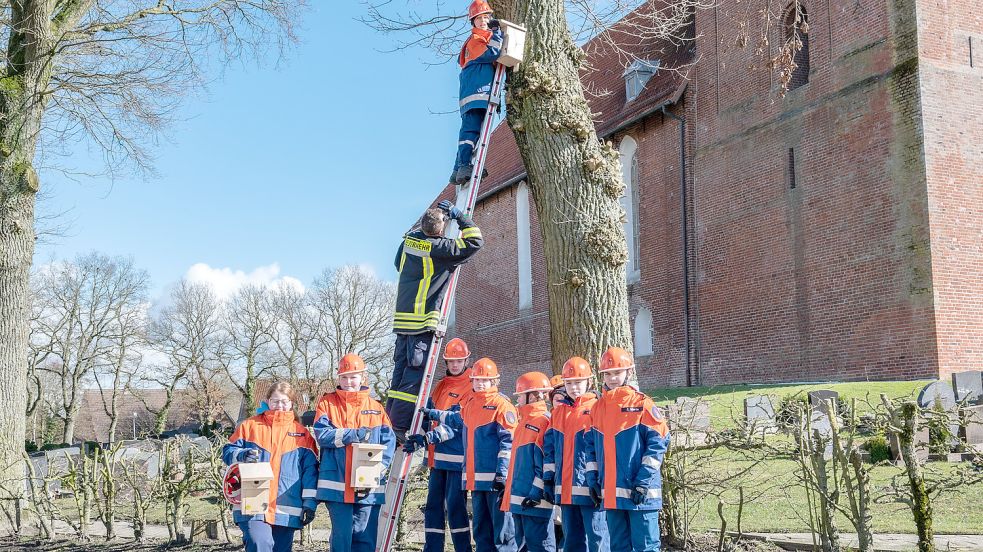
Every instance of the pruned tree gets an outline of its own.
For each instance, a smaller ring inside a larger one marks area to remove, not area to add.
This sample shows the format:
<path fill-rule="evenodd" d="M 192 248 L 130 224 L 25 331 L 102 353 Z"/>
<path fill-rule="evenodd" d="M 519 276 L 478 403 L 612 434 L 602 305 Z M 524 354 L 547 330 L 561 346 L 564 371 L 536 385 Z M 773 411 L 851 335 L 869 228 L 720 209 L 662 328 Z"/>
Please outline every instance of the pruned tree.
<path fill-rule="evenodd" d="M 321 323 L 318 336 L 325 351 L 329 371 L 325 378 L 333 381 L 336 374 L 337 364 L 345 354 L 353 352 L 359 354 L 364 360 L 368 369 L 370 385 L 379 396 L 385 396 L 391 374 L 395 340 L 392 331 L 392 316 L 395 306 L 395 284 L 381 280 L 356 266 L 349 265 L 336 269 L 325 270 L 314 282 L 308 292 L 311 296 L 311 302 Z"/>
<path fill-rule="evenodd" d="M 130 260 L 90 252 L 71 261 L 50 264 L 36 276 L 38 280 L 36 301 L 40 312 L 35 321 L 42 340 L 39 346 L 45 356 L 45 361 L 34 369 L 50 373 L 59 380 L 61 393 L 60 411 L 55 413 L 64 423 L 62 442 L 73 443 L 76 418 L 82 405 L 84 385 L 93 381 L 96 366 L 106 362 L 113 362 L 117 343 L 129 343 L 133 337 L 121 334 L 132 331 L 130 318 L 141 309 L 148 283 L 147 273 L 135 268 Z"/>
<path fill-rule="evenodd" d="M 40 153 L 57 154 L 60 146 L 86 140 L 102 150 L 109 171 L 128 166 L 151 170 L 148 145 L 153 143 L 170 118 L 181 95 L 202 91 L 215 61 L 228 62 L 283 48 L 294 36 L 294 19 L 305 0 L 17 0 L 0 3 L 0 24 L 5 44 L 0 63 L 0 312 L 0 410 L 12 413 L 25 411 L 28 339 L 30 310 L 29 276 L 35 245 L 35 202 L 41 184 L 35 167 Z M 25 417 L 7 415 L 0 422 L 0 479 L 22 470 L 20 450 L 25 437 Z"/>

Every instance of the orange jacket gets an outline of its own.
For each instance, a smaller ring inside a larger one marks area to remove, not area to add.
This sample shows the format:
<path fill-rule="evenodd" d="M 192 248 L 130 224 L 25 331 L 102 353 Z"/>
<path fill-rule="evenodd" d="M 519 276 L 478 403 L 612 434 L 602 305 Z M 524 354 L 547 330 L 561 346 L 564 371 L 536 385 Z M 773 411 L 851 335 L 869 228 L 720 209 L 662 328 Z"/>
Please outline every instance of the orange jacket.
<path fill-rule="evenodd" d="M 593 393 L 586 393 L 571 402 L 559 405 L 553 410 L 550 428 L 547 432 L 544 444 L 544 480 L 555 482 L 555 494 L 556 504 L 567 505 L 594 506 L 586 482 L 586 440 L 591 428 L 591 411 L 597 401 L 597 396 Z"/>
<path fill-rule="evenodd" d="M 385 486 L 384 480 L 363 498 L 357 499 L 351 483 L 352 459 L 352 444 L 357 441 L 388 446 L 383 453 L 383 470 L 387 469 L 392 460 L 395 447 L 395 435 L 392 430 L 390 421 L 382 405 L 369 396 L 367 387 L 362 387 L 360 391 L 344 391 L 340 389 L 323 395 L 316 407 L 314 433 L 321 450 L 321 458 L 318 482 L 317 499 L 323 501 L 366 504 L 380 504 L 384 502 Z"/>
<path fill-rule="evenodd" d="M 239 462 L 246 450 L 253 449 L 259 451 L 259 462 L 270 462 L 274 477 L 270 483 L 270 502 L 265 513 L 253 516 L 242 515 L 239 505 L 233 507 L 235 523 L 261 519 L 272 525 L 300 528 L 303 509 L 316 510 L 316 497 L 318 464 L 315 442 L 309 431 L 295 417 L 292 411 L 268 411 L 244 420 L 236 429 L 223 449 L 223 461 L 228 465 Z"/>
<path fill-rule="evenodd" d="M 430 398 L 431 407 L 440 410 L 451 410 L 460 405 L 472 390 L 470 378 L 470 370 L 466 370 L 461 374 L 454 376 L 449 374 L 439 381 Z M 464 453 L 463 438 L 458 434 L 454 438 L 429 446 L 427 455 L 429 467 L 454 471 L 463 471 Z M 439 424 L 435 421 L 430 429 L 436 430 Z"/>
<path fill-rule="evenodd" d="M 540 517 L 552 517 L 553 512 L 551 503 L 543 499 L 544 487 L 543 476 L 543 446 L 545 434 L 550 423 L 550 417 L 545 400 L 518 407 L 519 422 L 515 433 L 511 460 L 504 498 L 501 505 L 501 510 L 518 514 Z M 533 498 L 541 501 L 538 506 L 527 508 L 520 506 L 525 498 Z"/>

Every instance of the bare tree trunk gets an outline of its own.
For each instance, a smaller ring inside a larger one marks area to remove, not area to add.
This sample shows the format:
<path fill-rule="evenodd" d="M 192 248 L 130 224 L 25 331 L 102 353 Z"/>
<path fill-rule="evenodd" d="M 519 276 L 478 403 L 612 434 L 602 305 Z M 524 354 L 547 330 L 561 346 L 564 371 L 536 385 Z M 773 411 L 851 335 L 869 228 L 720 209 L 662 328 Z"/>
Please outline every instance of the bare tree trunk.
<path fill-rule="evenodd" d="M 534 197 L 543 238 L 547 272 L 553 369 L 557 373 L 566 359 L 575 355 L 597 359 L 608 346 L 633 347 L 629 325 L 625 265 L 628 255 L 619 199 L 624 189 L 616 152 L 608 145 L 599 143 L 578 71 L 585 54 L 570 38 L 562 0 L 502 0 L 492 3 L 497 15 L 528 27 L 524 62 L 511 73 L 507 101 L 508 121 L 516 137 Z"/>

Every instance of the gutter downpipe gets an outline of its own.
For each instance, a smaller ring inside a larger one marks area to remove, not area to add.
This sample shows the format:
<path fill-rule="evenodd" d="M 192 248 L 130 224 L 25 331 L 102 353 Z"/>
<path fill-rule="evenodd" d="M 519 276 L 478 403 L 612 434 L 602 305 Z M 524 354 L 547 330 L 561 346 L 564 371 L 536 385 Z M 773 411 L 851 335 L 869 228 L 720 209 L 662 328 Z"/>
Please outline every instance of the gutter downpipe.
<path fill-rule="evenodd" d="M 688 198 L 686 182 L 686 119 L 667 110 L 664 104 L 661 109 L 662 114 L 679 122 L 680 134 L 680 189 L 682 221 L 682 228 L 681 233 L 683 248 L 684 309 L 684 329 L 685 339 L 687 386 L 699 385 L 701 379 L 698 374 L 693 373 L 691 358 L 690 319 L 689 249 L 688 214 Z"/>

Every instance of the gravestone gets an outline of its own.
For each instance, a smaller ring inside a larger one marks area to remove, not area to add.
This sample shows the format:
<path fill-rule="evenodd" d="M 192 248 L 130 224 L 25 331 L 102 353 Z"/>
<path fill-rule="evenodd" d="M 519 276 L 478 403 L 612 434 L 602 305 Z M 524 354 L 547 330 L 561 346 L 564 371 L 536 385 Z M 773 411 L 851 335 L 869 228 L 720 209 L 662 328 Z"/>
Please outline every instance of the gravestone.
<path fill-rule="evenodd" d="M 923 462 L 929 460 L 929 443 L 930 437 L 929 430 L 923 418 L 919 417 L 916 421 L 914 438 L 913 439 L 916 458 Z M 894 433 L 888 431 L 888 438 L 892 460 L 896 463 L 903 464 L 900 447 L 900 441 Z"/>
<path fill-rule="evenodd" d="M 808 392 L 809 402 L 812 407 L 825 411 L 828 401 L 832 401 L 834 407 L 835 409 L 839 397 L 838 392 L 830 390 L 817 390 Z"/>
<path fill-rule="evenodd" d="M 978 452 L 983 452 L 983 405 L 978 405 L 963 408 L 963 418 L 964 422 L 962 430 L 962 436 L 968 448 L 972 448 Z"/>
<path fill-rule="evenodd" d="M 809 438 L 815 442 L 815 433 L 818 433 L 824 446 L 823 456 L 827 460 L 832 459 L 833 452 L 832 435 L 832 426 L 829 418 L 824 408 L 820 404 L 810 411 L 810 433 Z"/>
<path fill-rule="evenodd" d="M 945 382 L 939 381 L 935 381 L 926 385 L 920 392 L 917 399 L 920 407 L 928 411 L 935 412 L 939 409 L 951 419 L 948 424 L 948 429 L 951 436 L 950 446 L 954 446 L 958 444 L 958 438 L 960 427 L 957 414 L 955 394 L 952 386 Z"/>
<path fill-rule="evenodd" d="M 707 436 L 710 429 L 710 410 L 709 405 L 706 401 L 685 397 L 680 397 L 667 409 L 671 435 L 672 435 L 671 443 L 677 444 L 684 447 L 702 445 L 707 442 Z"/>
<path fill-rule="evenodd" d="M 967 371 L 952 374 L 952 384 L 956 402 L 966 404 L 978 404 L 983 398 L 983 372 L 977 371 Z"/>
<path fill-rule="evenodd" d="M 747 426 L 747 431 L 749 435 L 764 435 L 777 432 L 776 413 L 770 397 L 766 395 L 753 395 L 744 399 L 745 414 Z"/>

